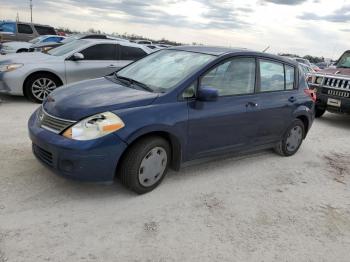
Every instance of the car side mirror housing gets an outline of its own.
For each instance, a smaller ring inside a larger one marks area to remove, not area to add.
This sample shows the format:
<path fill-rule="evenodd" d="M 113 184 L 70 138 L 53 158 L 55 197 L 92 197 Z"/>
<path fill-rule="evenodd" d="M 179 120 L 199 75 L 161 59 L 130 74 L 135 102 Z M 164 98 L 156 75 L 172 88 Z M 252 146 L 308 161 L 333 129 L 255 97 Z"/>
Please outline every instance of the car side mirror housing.
<path fill-rule="evenodd" d="M 77 61 L 84 60 L 84 55 L 81 53 L 74 53 L 72 57 L 72 58 L 73 61 Z"/>
<path fill-rule="evenodd" d="M 197 97 L 199 101 L 204 101 L 208 102 L 213 101 L 217 101 L 218 97 L 219 97 L 219 93 L 217 89 L 208 87 L 200 87 L 197 94 Z"/>

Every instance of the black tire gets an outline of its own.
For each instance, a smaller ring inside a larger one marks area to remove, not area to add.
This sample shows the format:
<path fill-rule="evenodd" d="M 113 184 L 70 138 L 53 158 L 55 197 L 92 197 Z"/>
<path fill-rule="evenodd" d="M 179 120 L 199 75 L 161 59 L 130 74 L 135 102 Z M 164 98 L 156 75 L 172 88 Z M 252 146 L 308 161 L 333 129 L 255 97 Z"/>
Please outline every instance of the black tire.
<path fill-rule="evenodd" d="M 325 114 L 326 110 L 327 109 L 321 109 L 316 107 L 315 110 L 315 118 L 319 118 L 323 116 Z"/>
<path fill-rule="evenodd" d="M 52 74 L 46 73 L 37 73 L 28 77 L 25 82 L 24 87 L 24 95 L 31 101 L 37 103 L 42 103 L 44 99 L 45 99 L 47 95 L 41 99 L 40 99 L 34 94 L 33 90 L 33 86 L 35 82 L 41 79 L 47 79 L 53 82 L 55 86 L 51 91 L 49 90 L 46 92 L 50 93 L 56 88 L 62 85 L 62 84 L 59 78 Z"/>
<path fill-rule="evenodd" d="M 118 175 L 121 181 L 125 186 L 138 194 L 143 194 L 151 191 L 157 187 L 161 183 L 165 176 L 167 172 L 171 158 L 171 152 L 169 144 L 165 139 L 155 136 L 150 137 L 138 141 L 129 148 L 125 154 L 122 160 Z M 154 148 L 160 148 L 164 149 L 166 153 L 167 159 L 164 172 L 160 176 L 157 181 L 153 184 L 149 186 L 143 186 L 140 182 L 141 163 Z"/>
<path fill-rule="evenodd" d="M 276 146 L 274 149 L 276 153 L 282 156 L 291 156 L 295 154 L 299 149 L 305 136 L 305 128 L 304 124 L 301 120 L 297 119 L 296 118 L 285 133 L 282 139 Z M 301 129 L 301 133 L 302 137 L 299 145 L 294 148 L 296 149 L 291 150 L 287 149 L 289 148 L 289 146 L 287 142 L 288 139 L 291 131 L 297 127 L 300 127 Z"/>
<path fill-rule="evenodd" d="M 28 49 L 19 49 L 19 51 L 18 49 L 16 53 L 19 53 L 28 52 Z"/>

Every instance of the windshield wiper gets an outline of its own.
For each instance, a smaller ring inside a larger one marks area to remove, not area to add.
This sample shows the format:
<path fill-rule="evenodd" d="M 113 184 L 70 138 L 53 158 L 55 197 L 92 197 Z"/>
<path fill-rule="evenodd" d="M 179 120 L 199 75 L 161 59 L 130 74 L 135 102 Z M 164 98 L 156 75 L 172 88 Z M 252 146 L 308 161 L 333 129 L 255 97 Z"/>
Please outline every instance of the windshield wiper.
<path fill-rule="evenodd" d="M 115 77 L 119 80 L 121 81 L 124 80 L 128 82 L 130 86 L 131 85 L 135 85 L 139 86 L 145 90 L 150 92 L 154 92 L 154 90 L 147 85 L 131 78 L 126 77 L 122 76 L 120 76 L 116 73 L 115 72 Z"/>

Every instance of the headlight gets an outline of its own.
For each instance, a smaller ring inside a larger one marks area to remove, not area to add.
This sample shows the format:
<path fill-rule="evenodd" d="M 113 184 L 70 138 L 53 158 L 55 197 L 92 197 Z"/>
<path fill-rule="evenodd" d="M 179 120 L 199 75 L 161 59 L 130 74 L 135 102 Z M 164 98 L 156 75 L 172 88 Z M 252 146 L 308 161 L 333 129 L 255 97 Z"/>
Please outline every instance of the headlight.
<path fill-rule="evenodd" d="M 323 77 L 316 77 L 315 82 L 315 84 L 320 85 L 322 83 L 323 79 Z"/>
<path fill-rule="evenodd" d="M 65 137 L 76 140 L 90 140 L 98 138 L 106 135 L 116 131 L 124 127 L 125 125 L 121 119 L 116 115 L 110 112 L 104 112 L 106 113 L 97 114 L 82 120 L 70 128 L 65 131 L 62 135 Z"/>
<path fill-rule="evenodd" d="M 23 64 L 8 64 L 6 65 L 0 65 L 0 72 L 8 72 L 13 71 L 23 66 Z"/>
<path fill-rule="evenodd" d="M 9 50 L 7 51 L 15 50 L 13 47 L 5 45 L 3 45 L 2 48 L 4 50 Z"/>

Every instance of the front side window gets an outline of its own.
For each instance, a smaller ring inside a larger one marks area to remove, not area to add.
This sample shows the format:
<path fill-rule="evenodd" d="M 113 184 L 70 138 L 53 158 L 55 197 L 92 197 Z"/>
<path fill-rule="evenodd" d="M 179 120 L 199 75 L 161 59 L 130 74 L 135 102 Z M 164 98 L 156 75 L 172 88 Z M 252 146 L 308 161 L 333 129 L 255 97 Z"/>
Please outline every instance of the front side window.
<path fill-rule="evenodd" d="M 219 93 L 219 96 L 225 96 L 245 94 L 249 94 L 254 93 L 255 83 L 255 71 L 256 63 L 254 58 L 234 58 L 218 66 L 211 70 L 202 77 L 201 83 L 201 87 L 209 87 L 217 89 Z"/>
<path fill-rule="evenodd" d="M 18 33 L 29 34 L 33 34 L 33 31 L 30 25 L 24 24 L 18 24 Z"/>
<path fill-rule="evenodd" d="M 89 47 L 82 51 L 81 52 L 84 56 L 84 60 L 116 60 L 116 56 L 117 54 L 116 49 L 116 45 L 114 44 L 99 44 Z"/>
<path fill-rule="evenodd" d="M 117 76 L 130 78 L 146 85 L 155 91 L 165 92 L 174 87 L 197 70 L 216 58 L 216 56 L 205 54 L 185 51 L 177 50 L 162 50 L 149 55 L 138 61 L 126 67 L 118 72 Z"/>
<path fill-rule="evenodd" d="M 133 47 L 120 45 L 120 59 L 123 60 L 137 60 L 142 58 L 148 54 L 144 51 L 142 49 Z"/>
<path fill-rule="evenodd" d="M 283 64 L 275 62 L 265 60 L 261 60 L 260 63 L 260 92 L 262 92 L 281 91 L 285 89 L 284 72 L 284 68 Z"/>
<path fill-rule="evenodd" d="M 16 31 L 16 24 L 14 23 L 4 23 L 0 24 L 0 32 L 6 32 L 15 33 Z"/>

